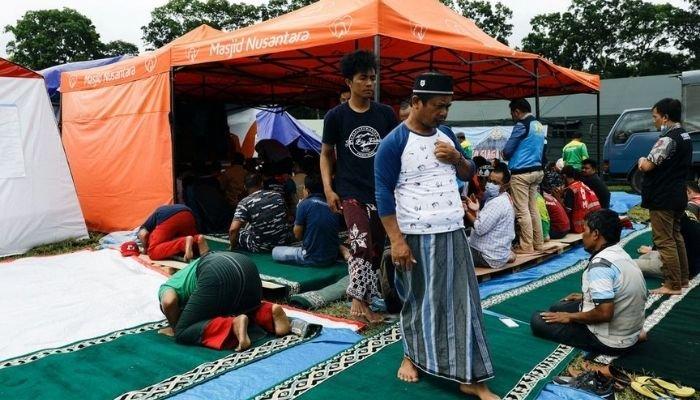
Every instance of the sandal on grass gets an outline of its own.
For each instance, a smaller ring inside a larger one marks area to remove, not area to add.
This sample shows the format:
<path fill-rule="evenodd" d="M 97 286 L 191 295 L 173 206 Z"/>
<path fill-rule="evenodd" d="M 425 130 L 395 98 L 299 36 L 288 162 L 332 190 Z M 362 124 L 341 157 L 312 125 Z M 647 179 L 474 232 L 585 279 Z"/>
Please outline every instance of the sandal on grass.
<path fill-rule="evenodd" d="M 635 377 L 635 382 L 638 382 L 642 384 L 651 383 L 661 388 L 671 396 L 686 398 L 695 395 L 695 391 L 692 387 L 679 386 L 659 378 L 654 378 L 646 376 Z"/>
<path fill-rule="evenodd" d="M 648 398 L 660 400 L 675 400 L 674 396 L 671 396 L 669 392 L 663 388 L 658 386 L 652 382 L 648 381 L 641 383 L 635 380 L 631 382 L 631 388 L 636 392 Z"/>

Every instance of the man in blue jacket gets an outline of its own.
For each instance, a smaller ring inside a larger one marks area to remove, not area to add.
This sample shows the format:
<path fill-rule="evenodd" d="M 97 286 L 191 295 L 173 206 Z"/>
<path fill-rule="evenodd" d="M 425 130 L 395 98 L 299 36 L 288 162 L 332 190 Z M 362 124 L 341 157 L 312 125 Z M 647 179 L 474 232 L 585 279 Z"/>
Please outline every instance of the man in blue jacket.
<path fill-rule="evenodd" d="M 511 184 L 511 190 L 519 233 L 519 245 L 513 250 L 517 253 L 531 253 L 543 250 L 543 234 L 536 199 L 539 184 L 542 182 L 543 176 L 542 160 L 545 142 L 545 128 L 531 113 L 531 107 L 527 99 L 515 99 L 510 102 L 509 106 L 512 118 L 515 123 L 512 133 L 503 150 L 504 158 L 509 161 L 509 166 L 512 175 Z"/>

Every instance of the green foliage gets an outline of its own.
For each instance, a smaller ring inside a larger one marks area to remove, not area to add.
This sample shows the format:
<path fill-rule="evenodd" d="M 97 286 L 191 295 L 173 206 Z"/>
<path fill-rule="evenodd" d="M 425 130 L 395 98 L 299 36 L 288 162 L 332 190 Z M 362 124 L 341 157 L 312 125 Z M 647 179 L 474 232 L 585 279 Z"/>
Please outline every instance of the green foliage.
<path fill-rule="evenodd" d="M 250 25 L 260 20 L 260 9 L 256 6 L 244 3 L 230 3 L 226 0 L 209 0 L 205 1 L 195 0 L 171 0 L 163 6 L 155 8 L 151 13 L 151 20 L 147 25 L 142 27 L 143 41 L 154 48 L 159 48 L 202 24 L 206 24 L 214 28 L 224 30 L 233 30 Z"/>
<path fill-rule="evenodd" d="M 641 0 L 573 0 L 568 10 L 562 13 L 541 14 L 531 20 L 533 31 L 522 40 L 524 50 L 541 54 L 557 63 L 570 67 L 599 73 L 605 78 L 671 73 L 697 67 L 700 59 L 700 5 L 698 0 L 691 0 L 690 9 L 686 10 L 667 4 L 654 4 Z"/>
<path fill-rule="evenodd" d="M 512 10 L 500 2 L 492 3 L 485 0 L 441 0 L 442 3 L 452 8 L 465 17 L 473 20 L 477 26 L 490 36 L 507 45 L 508 43 L 508 37 L 512 34 L 513 26 L 509 22 L 513 15 Z"/>
<path fill-rule="evenodd" d="M 268 20 L 293 11 L 316 2 L 316 0 L 269 0 L 267 4 L 264 4 L 259 7 L 262 20 Z"/>
<path fill-rule="evenodd" d="M 109 56 L 124 54 L 138 54 L 138 48 L 133 44 L 122 41 L 115 41 L 105 44 L 101 42 L 100 37 L 90 19 L 75 10 L 68 8 L 58 9 L 28 11 L 13 25 L 7 25 L 4 31 L 13 35 L 14 39 L 8 42 L 6 49 L 11 60 L 35 70 L 69 62 L 92 60 Z"/>
<path fill-rule="evenodd" d="M 103 45 L 102 52 L 102 57 L 113 57 L 123 55 L 131 55 L 135 56 L 139 54 L 139 50 L 137 46 L 131 43 L 119 40 L 115 40 L 107 43 Z"/>

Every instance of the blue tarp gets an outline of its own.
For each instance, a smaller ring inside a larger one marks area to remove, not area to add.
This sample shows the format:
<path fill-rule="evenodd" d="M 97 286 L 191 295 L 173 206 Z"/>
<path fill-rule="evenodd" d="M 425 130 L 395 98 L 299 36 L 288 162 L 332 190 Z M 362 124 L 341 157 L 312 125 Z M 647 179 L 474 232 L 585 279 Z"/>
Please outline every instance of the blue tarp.
<path fill-rule="evenodd" d="M 320 363 L 351 347 L 362 339 L 362 336 L 347 329 L 336 329 L 324 328 L 319 336 L 307 342 L 278 353 L 220 376 L 210 381 L 197 386 L 173 397 L 178 400 L 206 399 L 210 400 L 227 399 L 241 399 L 250 398 L 261 392 L 266 390 Z"/>
<path fill-rule="evenodd" d="M 303 125 L 286 112 L 279 109 L 261 110 L 256 116 L 257 130 L 257 140 L 270 139 L 274 139 L 287 146 L 296 141 L 296 145 L 301 149 L 314 151 L 320 154 L 321 146 L 321 142 L 315 132 L 309 128 Z"/>
<path fill-rule="evenodd" d="M 69 63 L 53 66 L 37 72 L 45 77 L 44 78 L 49 96 L 52 97 L 57 93 L 60 87 L 61 73 L 71 71 L 94 68 L 117 62 L 128 56 L 117 56 L 115 57 Z"/>
<path fill-rule="evenodd" d="M 637 205 L 641 204 L 641 196 L 636 194 L 632 194 L 624 192 L 611 192 L 610 209 L 620 214 L 625 214 L 633 207 Z"/>

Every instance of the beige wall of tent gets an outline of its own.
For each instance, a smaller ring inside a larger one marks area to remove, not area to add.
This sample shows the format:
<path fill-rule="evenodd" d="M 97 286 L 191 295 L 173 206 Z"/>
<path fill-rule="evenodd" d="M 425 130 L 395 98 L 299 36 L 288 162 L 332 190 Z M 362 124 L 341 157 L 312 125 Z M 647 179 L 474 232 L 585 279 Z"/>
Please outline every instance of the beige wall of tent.
<path fill-rule="evenodd" d="M 42 77 L 27 69 L 0 58 L 0 257 L 23 253 L 35 246 L 73 238 L 84 238 L 88 234 L 50 103 Z"/>

